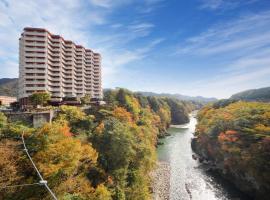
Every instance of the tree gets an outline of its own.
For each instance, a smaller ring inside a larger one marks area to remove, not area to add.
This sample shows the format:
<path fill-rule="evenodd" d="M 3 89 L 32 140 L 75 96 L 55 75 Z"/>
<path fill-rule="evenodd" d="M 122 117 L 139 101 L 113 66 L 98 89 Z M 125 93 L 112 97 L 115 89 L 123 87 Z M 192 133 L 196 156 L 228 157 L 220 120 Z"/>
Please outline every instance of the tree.
<path fill-rule="evenodd" d="M 9 139 L 3 139 L 1 140 L 0 141 L 0 189 L 0 199 L 27 199 L 29 198 L 24 198 L 24 193 L 23 195 L 20 191 L 19 193 L 18 190 L 23 189 L 18 187 L 10 188 L 3 189 L 3 187 L 12 185 L 16 185 L 26 183 L 31 183 L 31 179 L 26 180 L 25 176 L 29 173 L 28 169 L 32 170 L 32 169 L 27 159 L 25 159 L 23 151 L 21 151 L 21 143 L 22 142 Z M 13 194 L 20 194 L 19 198 L 15 198 L 17 197 Z"/>
<path fill-rule="evenodd" d="M 91 100 L 91 96 L 88 94 L 85 95 L 85 96 L 80 99 L 82 104 L 85 105 L 86 105 L 90 104 Z"/>
<path fill-rule="evenodd" d="M 29 96 L 29 98 L 33 105 L 36 107 L 39 105 L 44 106 L 45 104 L 46 106 L 49 100 L 50 102 L 51 97 L 49 93 L 45 92 L 36 92 Z"/>
<path fill-rule="evenodd" d="M 63 105 L 64 106 L 60 106 L 60 110 L 59 114 L 57 118 L 59 120 L 65 120 L 69 122 L 71 124 L 73 124 L 81 120 L 85 119 L 86 115 L 80 108 L 75 106 L 71 106 Z"/>
<path fill-rule="evenodd" d="M 201 110 L 198 114 L 198 123 L 196 129 L 196 145 L 195 149 L 197 153 L 202 154 L 210 160 L 214 160 L 215 163 L 219 163 L 218 167 L 221 174 L 226 168 L 226 176 L 234 177 L 231 180 L 235 183 L 235 177 L 245 184 L 249 189 L 245 189 L 240 186 L 239 189 L 245 192 L 255 191 L 253 192 L 255 198 L 262 199 L 267 196 L 270 189 L 270 185 L 269 181 L 270 175 L 269 171 L 270 163 L 270 156 L 269 152 L 270 148 L 270 103 L 252 102 L 246 102 L 242 101 L 234 102 L 231 100 L 222 100 L 212 105 L 208 105 Z M 257 183 L 255 186 L 245 178 L 248 177 Z M 238 174 L 246 174 L 243 178 Z"/>
<path fill-rule="evenodd" d="M 113 172 L 127 167 L 135 153 L 135 149 L 133 147 L 135 146 L 134 142 L 135 142 L 134 134 L 132 134 L 129 127 L 127 123 L 122 123 L 117 119 L 113 118 L 109 118 L 104 121 L 104 128 L 101 129 L 101 134 L 100 132 L 94 135 L 92 139 L 93 139 L 93 144 L 96 149 L 100 152 L 100 160 L 104 167 L 105 171 Z"/>
<path fill-rule="evenodd" d="M 156 112 L 160 109 L 160 105 L 158 101 L 158 99 L 159 98 L 150 96 L 148 97 L 147 98 L 150 105 L 151 109 L 153 109 L 154 112 Z"/>
<path fill-rule="evenodd" d="M 113 199 L 111 197 L 111 195 L 107 188 L 102 184 L 100 184 L 96 189 L 93 195 L 92 199 L 95 200 L 109 200 Z"/>
<path fill-rule="evenodd" d="M 170 108 L 171 114 L 171 123 L 174 124 L 181 124 L 189 122 L 189 118 L 188 113 L 185 109 L 185 107 L 182 102 L 176 99 L 171 99 L 167 98 L 166 100 Z"/>
<path fill-rule="evenodd" d="M 132 114 L 130 112 L 126 112 L 128 111 L 124 108 L 120 107 L 116 107 L 113 111 L 113 116 L 121 121 L 127 122 L 131 124 L 133 122 L 132 118 Z"/>
<path fill-rule="evenodd" d="M 21 179 L 21 177 L 19 173 L 19 168 L 18 163 L 21 156 L 20 153 L 21 152 L 14 148 L 20 144 L 21 143 L 8 140 L 4 140 L 0 142 L 0 170 L 0 188 L 1 188 L 7 185 L 11 185 L 15 183 L 19 180 Z M 1 194 L 0 197 L 1 199 Z"/>
<path fill-rule="evenodd" d="M 0 114 L 0 133 L 2 128 L 3 129 L 6 125 L 7 123 L 7 118 L 1 111 Z"/>
<path fill-rule="evenodd" d="M 33 145 L 37 145 L 39 151 L 34 155 L 34 159 L 37 163 L 37 165 L 45 177 L 50 177 L 55 175 L 59 173 L 69 176 L 76 172 L 78 168 L 82 167 L 83 163 L 86 163 L 86 165 L 90 166 L 95 164 L 98 156 L 97 152 L 92 148 L 91 144 L 84 144 L 79 140 L 73 137 L 67 124 L 62 122 L 57 122 L 52 124 L 47 124 L 40 129 L 36 134 L 36 141 L 33 141 Z"/>
<path fill-rule="evenodd" d="M 89 134 L 89 133 L 92 129 L 94 125 L 94 122 L 93 122 L 95 118 L 93 115 L 87 115 L 78 107 L 74 106 L 70 106 L 62 105 L 64 106 L 60 106 L 60 111 L 56 119 L 56 121 L 67 121 L 70 127 L 71 127 L 71 131 L 76 134 L 80 134 L 82 135 L 84 133 Z"/>

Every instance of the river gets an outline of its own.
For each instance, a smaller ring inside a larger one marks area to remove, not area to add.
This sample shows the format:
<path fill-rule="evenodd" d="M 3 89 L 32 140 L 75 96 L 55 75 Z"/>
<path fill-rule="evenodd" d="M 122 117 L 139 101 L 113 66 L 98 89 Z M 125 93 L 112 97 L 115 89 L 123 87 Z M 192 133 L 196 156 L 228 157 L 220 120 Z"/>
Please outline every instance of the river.
<path fill-rule="evenodd" d="M 199 165 L 198 161 L 192 159 L 191 139 L 193 135 L 195 128 L 197 122 L 194 115 L 190 115 L 190 123 L 184 125 L 174 126 L 169 129 L 170 136 L 160 140 L 164 144 L 159 146 L 157 150 L 158 156 L 159 161 L 166 162 L 170 165 L 171 170 L 170 181 L 170 200 L 239 200 L 243 200 L 247 199 L 229 183 L 216 176 L 214 176 L 208 173 Z"/>

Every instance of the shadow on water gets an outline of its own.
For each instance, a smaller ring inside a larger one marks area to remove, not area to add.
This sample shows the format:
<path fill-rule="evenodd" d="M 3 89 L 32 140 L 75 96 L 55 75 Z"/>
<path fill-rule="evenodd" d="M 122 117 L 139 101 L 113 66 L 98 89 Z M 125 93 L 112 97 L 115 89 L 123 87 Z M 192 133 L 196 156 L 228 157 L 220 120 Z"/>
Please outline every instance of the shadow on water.
<path fill-rule="evenodd" d="M 204 169 L 204 173 L 211 178 L 215 185 L 216 184 L 223 188 L 225 192 L 226 192 L 229 199 L 234 200 L 252 200 L 254 199 L 250 197 L 245 194 L 237 189 L 234 185 L 227 180 L 221 177 L 220 176 L 217 172 L 211 171 L 212 172 L 206 171 Z"/>

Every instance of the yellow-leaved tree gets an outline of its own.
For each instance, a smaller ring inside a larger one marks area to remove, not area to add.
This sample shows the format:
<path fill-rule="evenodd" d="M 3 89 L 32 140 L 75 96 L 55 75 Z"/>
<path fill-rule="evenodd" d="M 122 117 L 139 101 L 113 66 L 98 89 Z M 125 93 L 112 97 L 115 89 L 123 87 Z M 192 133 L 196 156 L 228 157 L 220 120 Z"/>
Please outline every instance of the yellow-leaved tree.
<path fill-rule="evenodd" d="M 98 156 L 96 150 L 92 147 L 91 143 L 84 143 L 75 137 L 71 132 L 67 122 L 61 120 L 51 124 L 47 124 L 40 128 L 35 135 L 35 138 L 30 146 L 30 147 L 38 152 L 34 154 L 33 158 L 44 177 L 49 181 L 49 185 L 54 189 L 61 199 L 72 199 L 76 197 L 80 197 L 80 199 L 92 199 L 95 195 L 97 191 L 92 187 L 91 182 L 87 177 L 88 171 L 94 167 L 95 167 Z"/>

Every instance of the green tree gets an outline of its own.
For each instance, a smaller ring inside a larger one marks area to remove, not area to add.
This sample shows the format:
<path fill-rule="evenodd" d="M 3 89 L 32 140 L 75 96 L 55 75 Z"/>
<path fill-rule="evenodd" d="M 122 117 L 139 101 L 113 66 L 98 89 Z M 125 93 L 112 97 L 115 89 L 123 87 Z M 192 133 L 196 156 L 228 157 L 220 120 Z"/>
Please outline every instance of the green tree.
<path fill-rule="evenodd" d="M 71 132 L 82 135 L 84 133 L 89 134 L 93 128 L 94 126 L 94 121 L 95 117 L 92 115 L 86 115 L 80 108 L 75 106 L 70 106 L 64 105 L 59 107 L 59 113 L 56 119 L 56 121 L 66 121 L 68 122 L 70 127 L 71 127 Z"/>
<path fill-rule="evenodd" d="M 136 153 L 135 135 L 132 133 L 128 122 L 121 122 L 117 119 L 110 117 L 103 122 L 98 128 L 92 138 L 92 142 L 94 147 L 98 150 L 99 154 L 99 162 L 105 171 L 113 176 L 114 183 L 117 189 L 115 195 L 115 199 L 124 199 L 124 193 L 126 186 L 126 180 L 130 163 L 134 160 Z"/>
<path fill-rule="evenodd" d="M 135 139 L 133 134 L 131 133 L 130 128 L 127 123 L 122 123 L 117 119 L 111 117 L 111 118 L 107 119 L 103 122 L 104 126 L 102 133 L 96 133 L 93 137 L 93 144 L 96 149 L 100 152 L 100 159 L 101 163 L 106 171 L 111 172 L 118 171 L 116 170 L 126 168 L 131 160 L 135 153 L 134 149 L 134 145 Z"/>
<path fill-rule="evenodd" d="M 49 100 L 50 102 L 51 97 L 49 93 L 45 92 L 36 92 L 29 96 L 29 98 L 31 102 L 35 107 L 39 105 L 44 106 L 45 104 L 46 106 Z"/>
<path fill-rule="evenodd" d="M 64 105 L 59 107 L 59 113 L 57 119 L 58 120 L 64 120 L 68 121 L 71 125 L 76 123 L 80 120 L 81 120 L 85 119 L 86 115 L 80 108 L 75 106 L 70 106 Z"/>
<path fill-rule="evenodd" d="M 185 107 L 182 102 L 176 99 L 165 98 L 170 108 L 171 114 L 171 123 L 174 124 L 181 124 L 189 122 L 189 118 L 188 113 Z"/>
<path fill-rule="evenodd" d="M 1 130 L 7 125 L 7 117 L 3 114 L 5 113 L 0 112 L 0 132 L 1 134 Z"/>
<path fill-rule="evenodd" d="M 91 101 L 91 96 L 88 94 L 85 95 L 85 96 L 80 99 L 82 104 L 85 105 L 89 105 Z"/>

